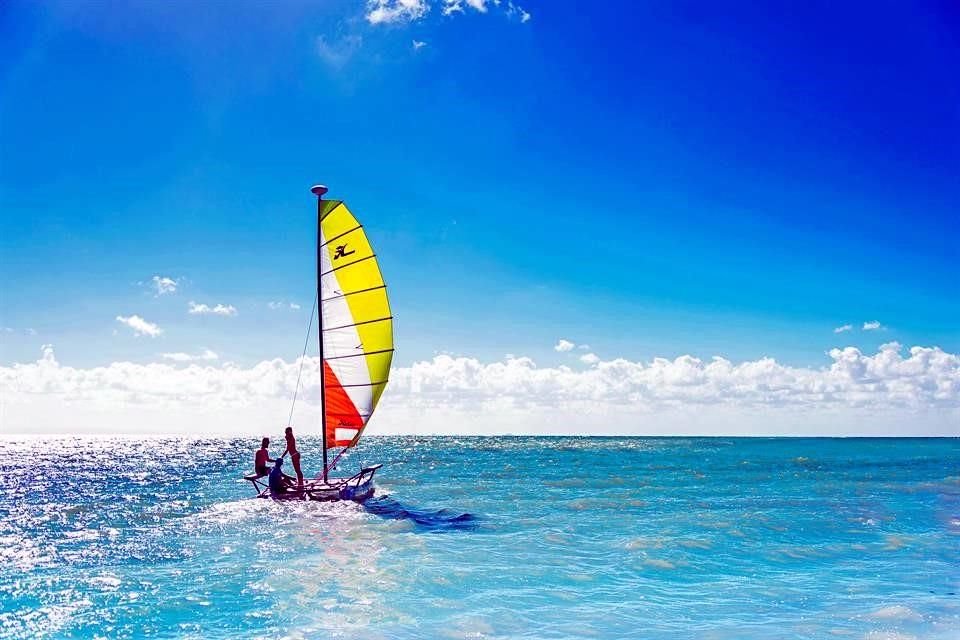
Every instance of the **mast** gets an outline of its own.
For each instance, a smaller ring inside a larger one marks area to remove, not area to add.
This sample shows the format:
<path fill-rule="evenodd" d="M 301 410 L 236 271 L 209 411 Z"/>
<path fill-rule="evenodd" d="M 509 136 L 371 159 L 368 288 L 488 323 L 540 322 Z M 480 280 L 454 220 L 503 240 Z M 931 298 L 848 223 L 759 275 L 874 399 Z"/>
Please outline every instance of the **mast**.
<path fill-rule="evenodd" d="M 323 300 L 321 280 L 322 270 L 321 252 L 323 248 L 323 243 L 321 227 L 321 219 L 323 211 L 323 195 L 329 190 L 323 185 L 316 185 L 311 188 L 311 192 L 317 196 L 317 254 L 316 258 L 317 282 L 318 328 L 318 337 L 321 371 L 320 397 L 321 403 L 321 427 L 323 464 L 322 479 L 325 484 L 328 480 L 327 457 L 326 412 L 325 389 L 325 374 L 323 332 Z"/>

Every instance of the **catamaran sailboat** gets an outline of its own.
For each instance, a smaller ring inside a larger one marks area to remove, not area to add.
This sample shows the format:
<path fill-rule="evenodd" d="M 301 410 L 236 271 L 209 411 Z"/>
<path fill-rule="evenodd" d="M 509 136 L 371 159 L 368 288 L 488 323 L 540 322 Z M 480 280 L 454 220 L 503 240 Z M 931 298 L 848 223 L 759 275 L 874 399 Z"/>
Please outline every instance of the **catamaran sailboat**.
<path fill-rule="evenodd" d="M 391 312 L 385 286 L 375 254 L 363 228 L 343 201 L 322 199 L 328 188 L 317 184 L 311 190 L 318 198 L 317 221 L 317 293 L 319 354 L 322 367 L 320 391 L 323 468 L 316 478 L 281 495 L 272 495 L 265 476 L 245 476 L 253 485 L 259 497 L 307 500 L 364 500 L 374 494 L 373 476 L 382 465 L 365 467 L 351 477 L 331 477 L 329 473 L 343 454 L 357 444 L 386 386 L 394 350 Z M 328 450 L 340 449 L 328 465 Z"/>

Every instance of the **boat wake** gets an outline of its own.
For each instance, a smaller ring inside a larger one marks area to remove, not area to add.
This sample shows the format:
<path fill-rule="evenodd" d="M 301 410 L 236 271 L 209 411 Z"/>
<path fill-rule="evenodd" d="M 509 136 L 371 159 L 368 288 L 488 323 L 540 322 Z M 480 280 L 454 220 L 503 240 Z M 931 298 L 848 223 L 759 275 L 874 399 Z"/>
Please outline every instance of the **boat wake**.
<path fill-rule="evenodd" d="M 419 532 L 437 533 L 453 531 L 468 531 L 477 530 L 481 518 L 469 513 L 458 513 L 449 509 L 429 510 L 415 508 L 404 504 L 388 496 L 382 496 L 363 501 L 363 508 L 368 512 L 386 519 L 412 521 Z"/>

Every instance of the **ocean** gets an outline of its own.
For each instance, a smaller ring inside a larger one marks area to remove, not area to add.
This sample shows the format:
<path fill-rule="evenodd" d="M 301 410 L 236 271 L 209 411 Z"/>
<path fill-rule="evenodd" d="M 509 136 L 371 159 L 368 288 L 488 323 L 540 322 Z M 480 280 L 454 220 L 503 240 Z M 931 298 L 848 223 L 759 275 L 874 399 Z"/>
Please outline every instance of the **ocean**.
<path fill-rule="evenodd" d="M 368 437 L 340 463 L 344 472 L 380 461 L 376 497 L 364 504 L 259 501 L 241 475 L 250 472 L 258 439 L 6 439 L 0 447 L 0 639 L 27 638 L 656 638 L 677 639 L 764 638 L 960 639 L 960 439 Z M 319 469 L 319 442 L 301 439 L 305 472 Z"/>

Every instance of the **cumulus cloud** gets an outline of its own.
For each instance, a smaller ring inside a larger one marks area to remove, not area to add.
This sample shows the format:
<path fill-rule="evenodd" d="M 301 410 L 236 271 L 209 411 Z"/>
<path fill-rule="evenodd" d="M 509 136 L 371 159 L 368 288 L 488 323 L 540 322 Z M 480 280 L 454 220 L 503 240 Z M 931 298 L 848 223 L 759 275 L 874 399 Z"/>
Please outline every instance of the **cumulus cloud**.
<path fill-rule="evenodd" d="M 273 310 L 282 309 L 298 310 L 302 307 L 296 303 L 289 303 L 281 301 L 271 301 L 267 303 L 268 308 Z"/>
<path fill-rule="evenodd" d="M 145 335 L 151 337 L 156 337 L 162 334 L 163 330 L 156 324 L 150 322 L 137 315 L 123 316 L 118 315 L 115 320 L 127 326 L 133 330 L 136 336 Z"/>
<path fill-rule="evenodd" d="M 821 433 L 955 433 L 960 422 L 960 356 L 935 347 L 904 348 L 890 342 L 871 355 L 851 346 L 830 351 L 831 364 L 822 368 L 792 367 L 768 358 L 737 363 L 717 357 L 705 361 L 690 355 L 639 362 L 620 358 L 596 361 L 590 368 L 542 367 L 526 356 L 485 363 L 473 358 L 442 355 L 393 370 L 380 417 L 387 430 L 410 432 L 432 420 L 436 430 L 456 433 L 501 431 L 554 432 L 565 429 L 583 433 L 637 432 L 684 433 L 785 433 Z M 5 389 L 13 427 L 30 425 L 58 402 L 71 407 L 101 407 L 108 417 L 123 409 L 151 408 L 157 416 L 232 409 L 237 417 L 231 428 L 244 423 L 246 412 L 270 406 L 281 414 L 296 386 L 299 363 L 273 359 L 247 367 L 207 364 L 173 359 L 180 364 L 116 362 L 103 367 L 75 368 L 58 363 L 51 347 L 45 344 L 40 361 L 0 368 L 0 388 Z M 317 358 L 305 358 L 300 398 L 314 412 L 319 394 L 320 366 Z"/>
<path fill-rule="evenodd" d="M 884 328 L 879 321 L 873 320 L 875 321 L 864 322 L 862 329 L 866 331 L 880 330 Z"/>
<path fill-rule="evenodd" d="M 587 344 L 578 344 L 561 338 L 554 347 L 555 351 L 563 353 L 569 352 L 575 349 L 582 351 L 590 351 L 591 347 Z M 580 360 L 584 362 L 591 363 L 592 359 L 597 356 L 591 353 L 580 356 Z"/>
<path fill-rule="evenodd" d="M 155 292 L 155 297 L 172 294 L 176 292 L 179 284 L 178 280 L 165 276 L 154 275 L 152 278 L 152 283 L 151 285 Z"/>
<path fill-rule="evenodd" d="M 601 360 L 596 354 L 592 353 L 587 353 L 579 357 L 580 361 L 586 364 L 591 365 L 597 364 Z"/>
<path fill-rule="evenodd" d="M 428 42 L 415 40 L 412 40 L 412 46 L 414 51 L 416 51 L 426 46 Z"/>
<path fill-rule="evenodd" d="M 365 19 L 372 25 L 410 22 L 418 20 L 426 15 L 430 8 L 427 0 L 368 0 L 366 7 Z"/>
<path fill-rule="evenodd" d="M 206 304 L 199 304 L 190 300 L 188 307 L 188 313 L 194 315 L 208 315 L 235 316 L 238 310 L 232 305 L 217 304 L 212 307 Z"/>
<path fill-rule="evenodd" d="M 851 331 L 854 327 L 850 324 L 845 324 L 834 328 L 833 332 L 836 334 Z"/>
<path fill-rule="evenodd" d="M 168 353 L 161 354 L 162 358 L 178 362 L 209 361 L 215 361 L 219 359 L 218 354 L 209 349 L 204 349 L 201 353 L 194 355 L 182 352 Z"/>

